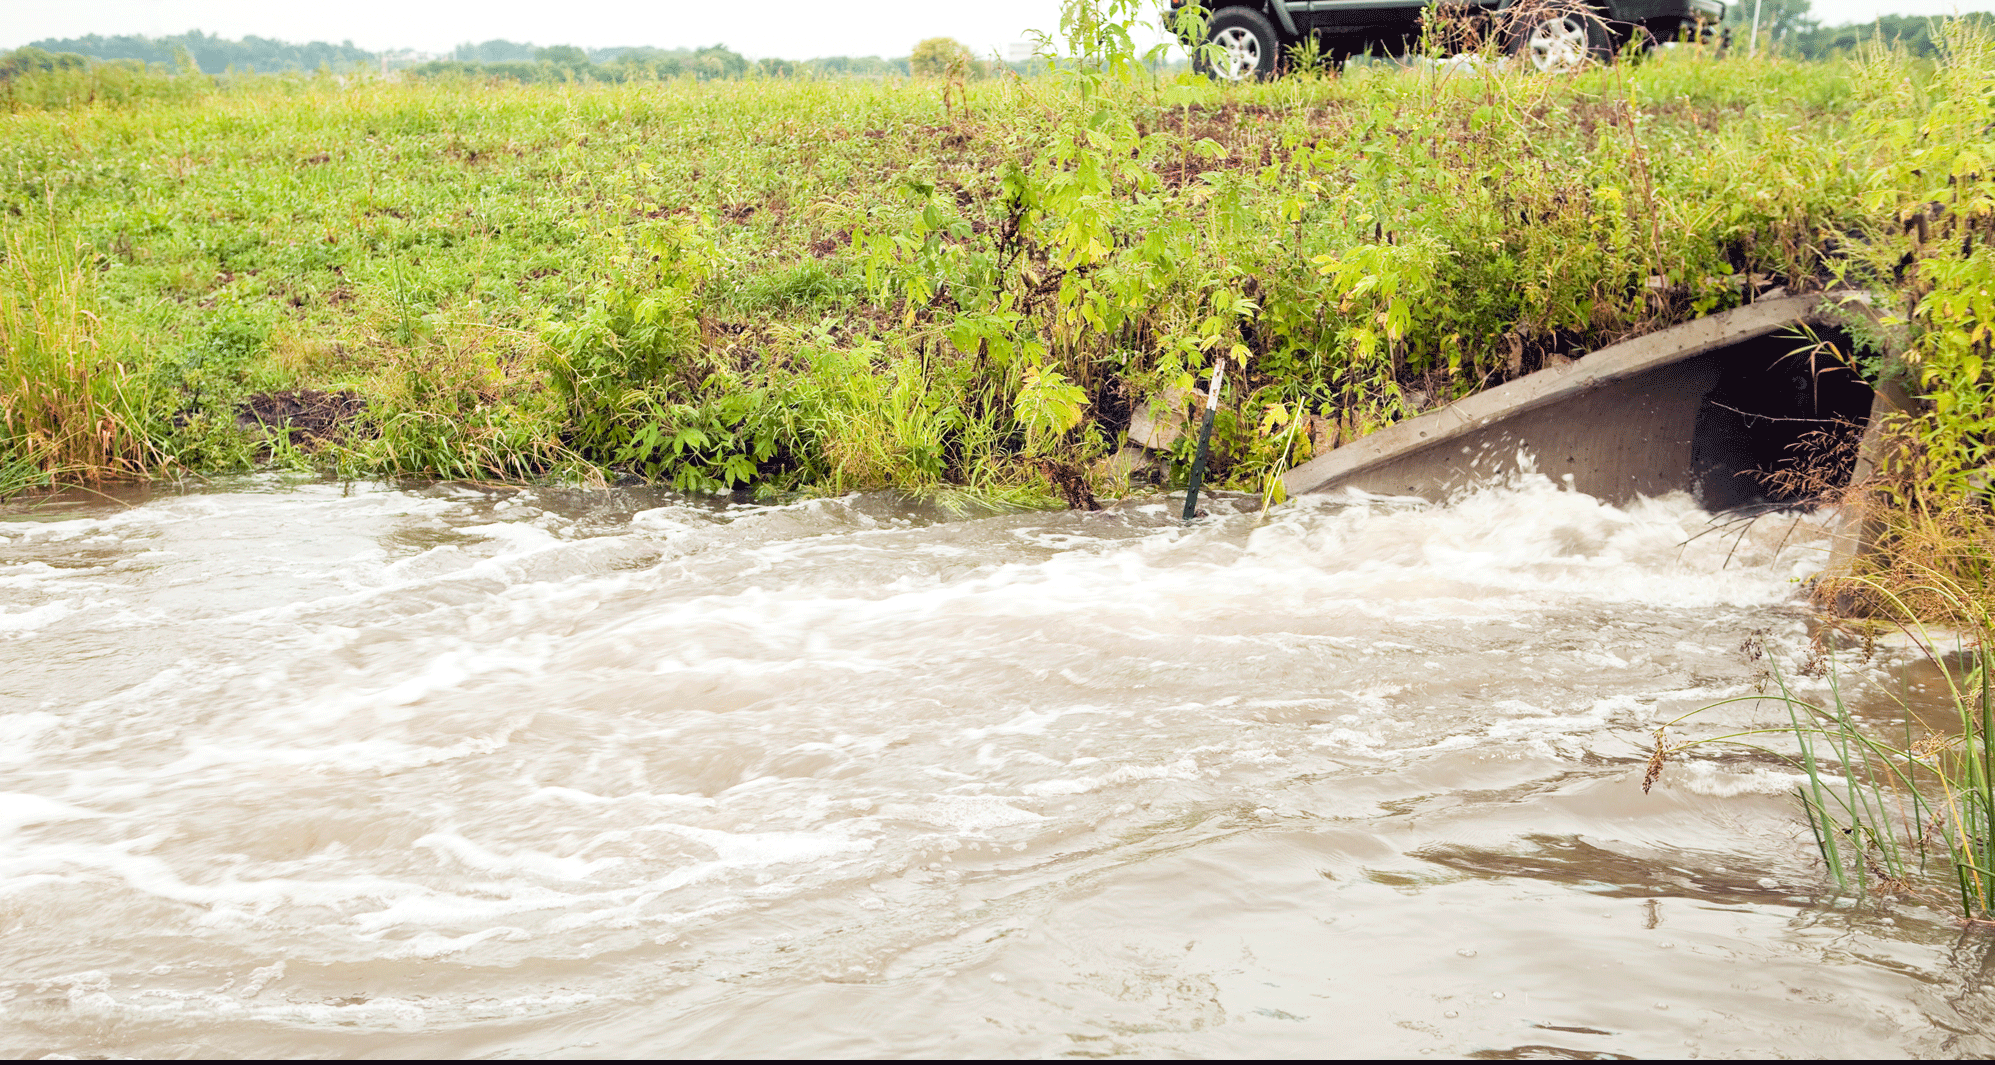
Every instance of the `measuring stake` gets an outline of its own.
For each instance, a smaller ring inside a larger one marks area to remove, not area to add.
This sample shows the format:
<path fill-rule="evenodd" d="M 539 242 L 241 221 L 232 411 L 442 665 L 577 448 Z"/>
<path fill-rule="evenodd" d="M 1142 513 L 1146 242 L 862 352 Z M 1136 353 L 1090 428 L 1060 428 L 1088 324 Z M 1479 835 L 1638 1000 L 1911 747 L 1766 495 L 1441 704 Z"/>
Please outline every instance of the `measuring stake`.
<path fill-rule="evenodd" d="M 1225 359 L 1221 357 L 1216 363 L 1211 381 L 1197 449 L 1190 474 L 1182 520 L 1186 522 L 1193 520 L 1206 464 L 1210 438 L 1223 381 Z"/>

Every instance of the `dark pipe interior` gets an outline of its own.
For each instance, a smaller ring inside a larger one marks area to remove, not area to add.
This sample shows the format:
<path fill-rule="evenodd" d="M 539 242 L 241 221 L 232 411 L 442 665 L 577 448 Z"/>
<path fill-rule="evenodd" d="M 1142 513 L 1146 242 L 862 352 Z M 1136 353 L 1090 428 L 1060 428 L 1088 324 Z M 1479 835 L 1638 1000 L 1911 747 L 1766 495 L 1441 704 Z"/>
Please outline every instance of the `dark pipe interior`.
<path fill-rule="evenodd" d="M 1828 488 L 1846 484 L 1855 460 L 1856 444 L 1870 415 L 1873 389 L 1832 352 L 1810 353 L 1817 340 L 1833 345 L 1836 352 L 1851 352 L 1850 338 L 1840 330 L 1818 329 L 1813 340 L 1785 332 L 1758 338 L 1715 353 L 1724 368 L 1700 407 L 1691 448 L 1700 503 L 1712 512 L 1741 506 L 1805 504 Z"/>

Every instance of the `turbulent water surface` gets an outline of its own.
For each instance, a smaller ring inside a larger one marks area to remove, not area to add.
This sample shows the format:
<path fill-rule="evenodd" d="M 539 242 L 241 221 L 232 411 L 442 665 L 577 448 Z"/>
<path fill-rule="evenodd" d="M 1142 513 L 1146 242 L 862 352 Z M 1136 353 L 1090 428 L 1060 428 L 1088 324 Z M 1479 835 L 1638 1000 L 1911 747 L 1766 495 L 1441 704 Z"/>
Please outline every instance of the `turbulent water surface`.
<path fill-rule="evenodd" d="M 1742 641 L 1755 630 L 1797 662 L 1808 622 L 1800 584 L 1823 556 L 1817 523 L 1788 516 L 1725 530 L 1681 497 L 1616 509 L 1538 481 L 1485 491 L 1445 507 L 1314 499 L 1259 516 L 1241 502 L 1185 530 L 1161 499 L 1100 512 L 965 516 L 876 496 L 759 507 L 696 504 L 641 492 L 414 490 L 256 481 L 201 493 L 9 504 L 0 529 L 0 1047 L 8 1055 L 1087 1055 L 1374 1056 L 1989 1055 L 1987 941 L 1928 909 L 1833 897 L 1779 766 L 1740 753 L 1672 765 L 1651 795 L 1640 789 L 1654 724 L 1754 686 Z M 1727 721 L 1775 711 L 1734 705 Z"/>

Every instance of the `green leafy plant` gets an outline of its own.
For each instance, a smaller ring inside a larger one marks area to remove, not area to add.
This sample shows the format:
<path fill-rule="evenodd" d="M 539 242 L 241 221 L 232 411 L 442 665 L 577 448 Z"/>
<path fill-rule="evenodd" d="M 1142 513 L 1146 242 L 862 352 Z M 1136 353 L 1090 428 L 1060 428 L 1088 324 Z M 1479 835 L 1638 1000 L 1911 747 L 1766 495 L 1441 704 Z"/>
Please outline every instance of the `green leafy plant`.
<path fill-rule="evenodd" d="M 1027 370 L 1014 407 L 1017 419 L 1025 432 L 1027 450 L 1041 453 L 1081 423 L 1087 402 L 1086 392 L 1071 382 L 1056 369 L 1034 367 Z"/>

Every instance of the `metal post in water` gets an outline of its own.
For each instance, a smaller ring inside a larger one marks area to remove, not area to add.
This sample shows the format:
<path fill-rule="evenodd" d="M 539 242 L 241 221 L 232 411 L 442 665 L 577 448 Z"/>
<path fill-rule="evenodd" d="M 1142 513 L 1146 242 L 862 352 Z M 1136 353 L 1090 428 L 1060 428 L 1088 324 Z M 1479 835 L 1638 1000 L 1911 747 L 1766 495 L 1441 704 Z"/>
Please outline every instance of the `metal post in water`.
<path fill-rule="evenodd" d="M 1182 520 L 1186 522 L 1193 520 L 1197 501 L 1206 464 L 1210 440 L 1220 393 L 1222 387 L 1225 360 L 1223 356 L 1216 362 L 1211 380 L 1197 448 L 1189 479 Z"/>

